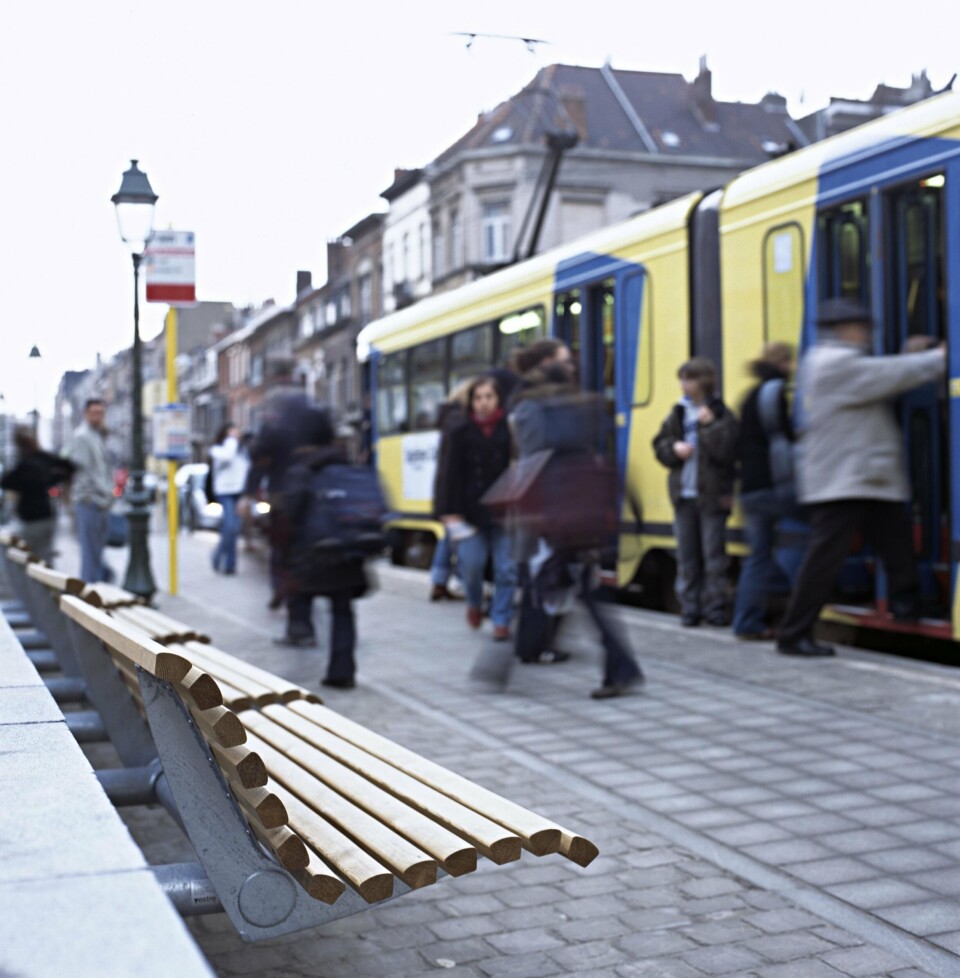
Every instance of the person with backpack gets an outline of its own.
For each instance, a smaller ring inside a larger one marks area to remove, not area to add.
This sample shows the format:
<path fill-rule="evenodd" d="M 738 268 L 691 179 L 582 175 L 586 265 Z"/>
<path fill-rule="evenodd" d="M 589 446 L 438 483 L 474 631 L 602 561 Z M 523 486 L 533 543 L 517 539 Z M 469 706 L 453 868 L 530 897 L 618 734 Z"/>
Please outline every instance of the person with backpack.
<path fill-rule="evenodd" d="M 725 539 L 726 523 L 732 509 L 735 472 L 735 453 L 738 425 L 732 412 L 716 394 L 717 374 L 715 365 L 707 358 L 695 357 L 681 365 L 678 371 L 682 396 L 667 416 L 653 442 L 655 456 L 669 471 L 668 486 L 675 513 L 678 563 L 676 590 L 681 609 L 681 624 L 686 627 L 695 627 L 705 620 L 709 625 L 724 626 L 729 625 L 728 606 L 727 557 Z"/>
<path fill-rule="evenodd" d="M 493 375 L 481 375 L 470 387 L 467 400 L 468 418 L 449 432 L 449 451 L 441 518 L 456 542 L 457 559 L 467 599 L 466 619 L 470 628 L 479 629 L 482 623 L 483 586 L 484 572 L 488 559 L 493 561 L 494 592 L 490 613 L 495 641 L 509 640 L 516 583 L 516 567 L 511 555 L 511 543 L 506 530 L 481 501 L 481 497 L 509 466 L 511 453 L 511 438 L 504 411 L 499 383 Z"/>
<path fill-rule="evenodd" d="M 772 640 L 774 634 L 767 621 L 769 595 L 776 593 L 789 593 L 790 582 L 785 571 L 775 559 L 774 546 L 777 527 L 782 519 L 799 514 L 791 455 L 795 438 L 786 392 L 794 362 L 794 349 L 786 343 L 772 342 L 765 344 L 761 356 L 749 366 L 757 381 L 742 403 L 737 451 L 741 483 L 740 501 L 746 539 L 749 551 L 741 567 L 735 600 L 732 627 L 736 638 L 745 641 Z"/>
<path fill-rule="evenodd" d="M 355 687 L 356 624 L 352 602 L 369 591 L 364 559 L 383 549 L 385 539 L 381 530 L 386 511 L 375 470 L 368 466 L 350 465 L 344 448 L 334 443 L 334 430 L 327 412 L 313 407 L 304 419 L 306 443 L 292 451 L 290 469 L 286 472 L 282 505 L 290 531 L 284 555 L 284 591 L 287 597 L 288 620 L 285 635 L 275 640 L 276 644 L 299 648 L 317 645 L 312 616 L 312 599 L 321 595 L 330 599 L 330 650 L 323 686 L 349 690 Z"/>

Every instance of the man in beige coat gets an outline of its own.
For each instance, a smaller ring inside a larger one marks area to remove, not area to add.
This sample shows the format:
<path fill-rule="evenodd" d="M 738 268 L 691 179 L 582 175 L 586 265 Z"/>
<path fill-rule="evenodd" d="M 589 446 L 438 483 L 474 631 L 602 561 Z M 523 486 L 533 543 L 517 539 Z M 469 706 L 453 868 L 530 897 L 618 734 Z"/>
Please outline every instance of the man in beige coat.
<path fill-rule="evenodd" d="M 900 356 L 869 356 L 873 328 L 867 309 L 845 298 L 824 301 L 818 320 L 820 340 L 805 357 L 799 381 L 806 417 L 798 458 L 798 497 L 810 510 L 811 538 L 779 632 L 777 647 L 782 654 L 805 656 L 833 655 L 832 647 L 814 642 L 813 629 L 858 531 L 862 531 L 883 563 L 889 579 L 890 607 L 896 617 L 911 618 L 918 614 L 918 585 L 906 502 L 910 494 L 903 453 L 903 435 L 897 423 L 892 400 L 900 394 L 944 376 L 947 356 L 943 346 L 911 352 L 930 344 L 930 337 L 913 337 Z"/>

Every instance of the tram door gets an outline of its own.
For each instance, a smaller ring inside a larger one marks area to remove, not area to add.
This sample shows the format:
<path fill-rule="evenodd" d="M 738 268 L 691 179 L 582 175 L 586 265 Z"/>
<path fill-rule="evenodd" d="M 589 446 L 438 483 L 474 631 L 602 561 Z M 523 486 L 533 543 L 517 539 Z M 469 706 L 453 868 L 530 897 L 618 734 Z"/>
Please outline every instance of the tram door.
<path fill-rule="evenodd" d="M 611 278 L 558 294 L 556 300 L 556 336 L 568 345 L 578 365 L 580 382 L 583 390 L 602 394 L 609 422 L 608 429 L 610 433 L 606 449 L 611 460 L 615 460 L 614 422 L 617 410 L 616 397 L 615 324 L 615 278 Z"/>
<path fill-rule="evenodd" d="M 889 223 L 887 281 L 886 352 L 897 353 L 910 336 L 927 336 L 940 343 L 946 336 L 946 308 L 944 260 L 943 177 L 933 177 L 891 192 L 886 199 L 886 215 Z M 938 384 L 928 384 L 901 397 L 900 411 L 910 483 L 913 538 L 926 612 L 938 616 L 947 616 L 949 587 L 948 436 L 943 388 Z"/>

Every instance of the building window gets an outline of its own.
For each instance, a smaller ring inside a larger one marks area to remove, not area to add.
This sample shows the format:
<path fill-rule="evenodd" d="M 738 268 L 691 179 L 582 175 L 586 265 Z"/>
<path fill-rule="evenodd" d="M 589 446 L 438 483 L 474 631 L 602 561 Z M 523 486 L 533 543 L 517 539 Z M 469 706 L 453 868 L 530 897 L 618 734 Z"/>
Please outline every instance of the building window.
<path fill-rule="evenodd" d="M 451 271 L 458 269 L 463 263 L 463 227 L 459 208 L 453 206 L 449 213 L 450 235 L 450 258 L 449 267 Z"/>
<path fill-rule="evenodd" d="M 427 278 L 428 260 L 428 250 L 427 227 L 426 223 L 421 223 L 419 230 L 419 279 Z"/>
<path fill-rule="evenodd" d="M 411 250 L 410 235 L 407 231 L 402 238 L 402 263 L 399 278 L 400 281 L 410 281 L 413 277 L 411 274 Z"/>
<path fill-rule="evenodd" d="M 337 307 L 335 301 L 331 301 L 326 304 L 325 311 L 325 323 L 327 327 L 331 327 L 337 324 Z"/>
<path fill-rule="evenodd" d="M 443 275 L 445 267 L 444 254 L 445 239 L 442 230 L 440 220 L 434 220 L 432 226 L 433 262 L 433 277 L 436 279 Z"/>
<path fill-rule="evenodd" d="M 349 290 L 345 290 L 341 295 L 340 300 L 340 310 L 341 318 L 348 321 L 352 315 L 352 305 Z"/>
<path fill-rule="evenodd" d="M 365 275 L 360 278 L 358 286 L 361 325 L 364 325 L 372 319 L 373 300 L 372 275 Z"/>
<path fill-rule="evenodd" d="M 299 328 L 300 338 L 306 338 L 312 335 L 313 331 L 313 320 L 311 311 L 307 310 L 300 318 Z"/>
<path fill-rule="evenodd" d="M 481 222 L 482 250 L 483 261 L 489 263 L 506 261 L 509 257 L 512 234 L 512 221 L 509 201 L 483 202 Z"/>

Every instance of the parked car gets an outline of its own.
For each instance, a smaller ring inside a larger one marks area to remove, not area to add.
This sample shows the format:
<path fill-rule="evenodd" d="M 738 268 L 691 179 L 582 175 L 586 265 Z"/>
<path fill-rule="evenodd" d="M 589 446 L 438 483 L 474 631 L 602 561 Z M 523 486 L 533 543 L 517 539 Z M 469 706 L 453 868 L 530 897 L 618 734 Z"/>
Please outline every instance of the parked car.
<path fill-rule="evenodd" d="M 219 530 L 223 509 L 218 502 L 208 499 L 205 490 L 208 468 L 207 463 L 188 463 L 179 468 L 175 477 L 175 485 L 178 492 L 180 525 L 191 531 L 198 529 Z"/>

